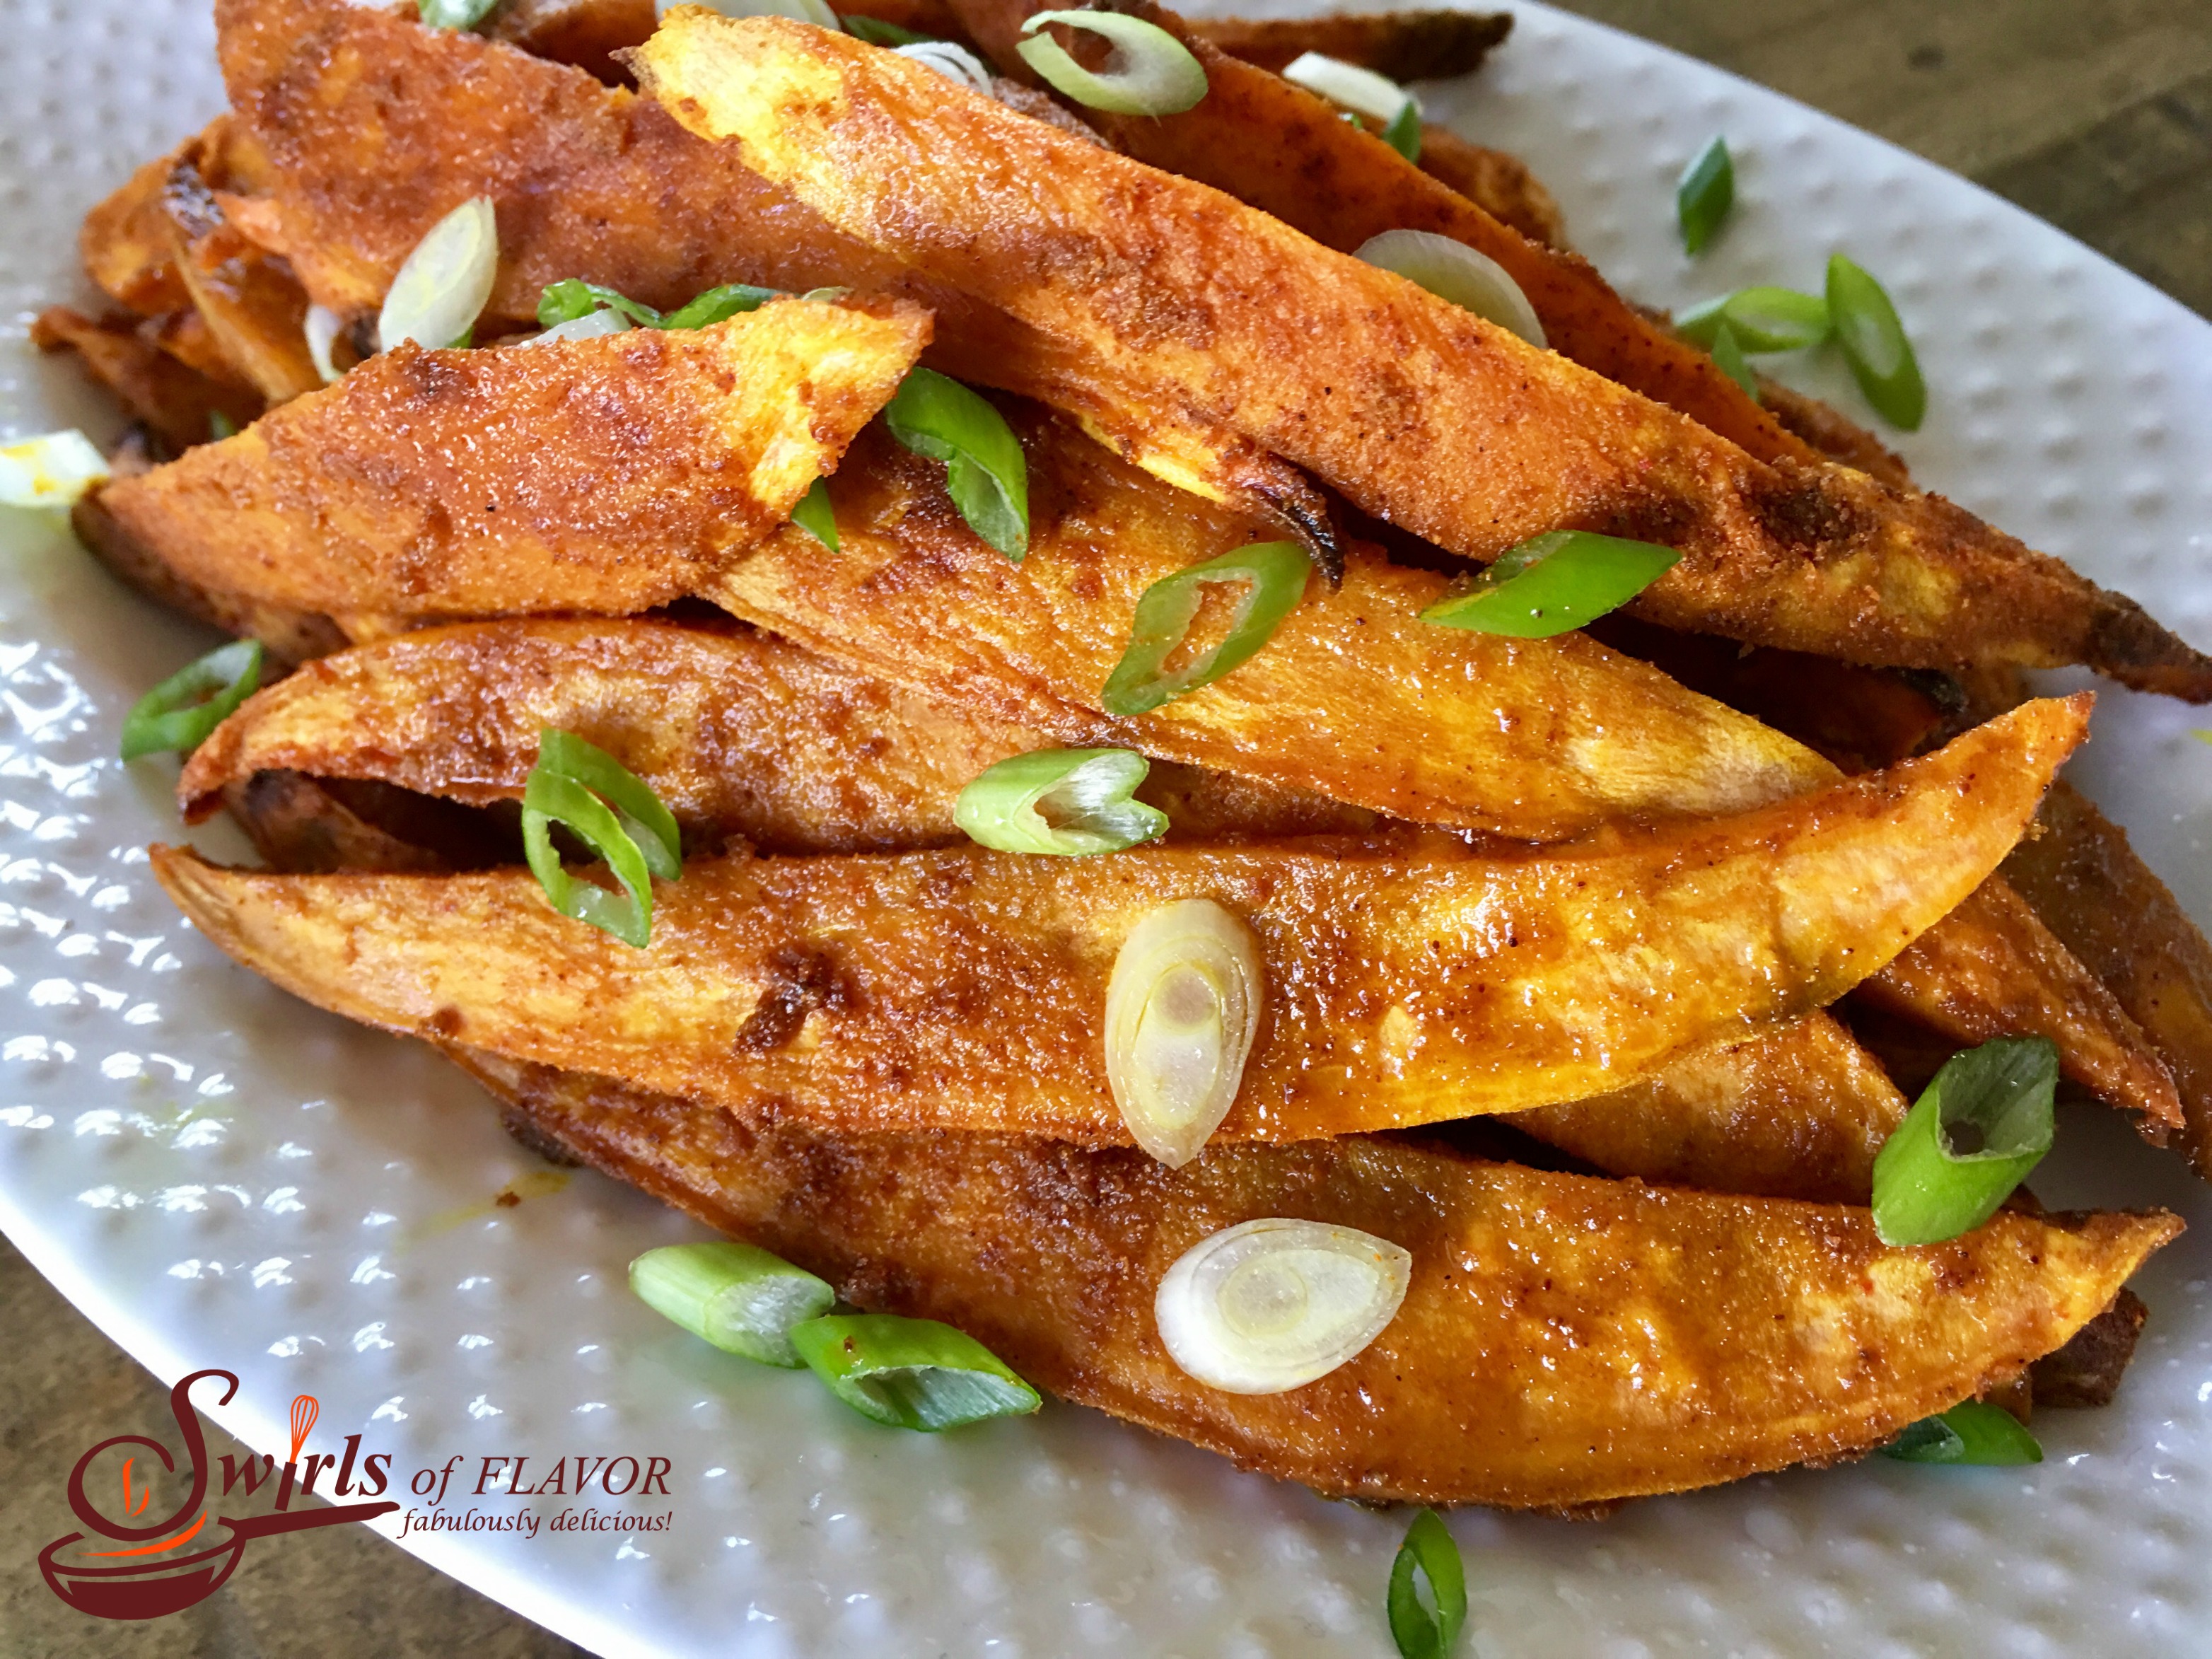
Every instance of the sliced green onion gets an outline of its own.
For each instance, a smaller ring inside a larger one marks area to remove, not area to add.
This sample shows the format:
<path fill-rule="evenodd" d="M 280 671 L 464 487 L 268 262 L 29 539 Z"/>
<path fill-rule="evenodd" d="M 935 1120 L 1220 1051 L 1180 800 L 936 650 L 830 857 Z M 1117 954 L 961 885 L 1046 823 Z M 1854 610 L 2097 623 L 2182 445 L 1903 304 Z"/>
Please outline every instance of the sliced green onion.
<path fill-rule="evenodd" d="M 332 356 L 332 349 L 341 329 L 341 320 L 336 313 L 320 305 L 310 305 L 303 319 L 303 332 L 312 361 L 322 381 L 327 386 L 341 378 L 341 371 L 336 367 Z"/>
<path fill-rule="evenodd" d="M 813 535 L 833 553 L 841 550 L 832 503 L 823 478 L 817 477 L 792 514 L 792 521 Z"/>
<path fill-rule="evenodd" d="M 1904 1462 L 1988 1466 L 2015 1466 L 2042 1462 L 2042 1448 L 2030 1431 L 2015 1418 L 2000 1407 L 1978 1401 L 1967 1401 L 1942 1413 L 1908 1425 L 1893 1442 L 1881 1449 L 1885 1455 Z"/>
<path fill-rule="evenodd" d="M 619 315 L 641 326 L 674 331 L 702 327 L 755 309 L 780 295 L 778 290 L 741 283 L 722 285 L 705 291 L 676 310 L 665 314 L 611 288 L 573 278 L 550 284 L 543 290 L 538 309 L 538 321 L 550 333 L 567 326 Z M 619 331 L 611 324 L 600 320 L 590 333 Z M 584 330 L 556 335 L 556 338 L 583 337 Z"/>
<path fill-rule="evenodd" d="M 1385 130 L 1404 119 L 1410 108 L 1417 123 L 1420 113 L 1419 100 L 1405 88 L 1377 72 L 1318 53 L 1307 51 L 1279 71 L 1283 77 L 1336 104 L 1365 116 Z"/>
<path fill-rule="evenodd" d="M 1171 1168 L 1179 1168 L 1198 1155 L 1235 1102 L 1265 1005 L 1265 967 L 1250 929 L 1239 917 L 1210 898 L 1187 898 L 1155 907 L 1138 921 L 1118 949 L 1108 986 L 1103 1046 L 1109 1090 L 1130 1135 L 1146 1153 Z"/>
<path fill-rule="evenodd" d="M 842 30 L 839 17 L 823 0 L 709 0 L 709 9 L 732 18 L 781 17 L 836 31 Z"/>
<path fill-rule="evenodd" d="M 707 326 L 736 315 L 754 311 L 770 300 L 779 297 L 778 290 L 742 283 L 720 285 L 708 290 L 660 319 L 656 325 L 672 331 Z"/>
<path fill-rule="evenodd" d="M 1422 135 L 1422 112 L 1417 102 L 1409 95 L 1398 114 L 1382 131 L 1380 136 L 1409 161 L 1418 164 L 1421 152 Z"/>
<path fill-rule="evenodd" d="M 629 1265 L 629 1282 L 634 1293 L 654 1310 L 718 1348 L 763 1363 L 795 1369 L 804 1364 L 788 1337 L 793 1326 L 830 1313 L 836 1294 L 827 1282 L 757 1247 L 733 1241 L 659 1248 L 644 1253 Z"/>
<path fill-rule="evenodd" d="M 681 875 L 679 836 L 673 817 L 644 782 L 600 749 L 570 733 L 548 728 L 542 732 L 538 757 L 526 785 L 521 817 L 526 858 L 551 903 L 561 914 L 602 929 L 636 948 L 645 948 L 650 935 L 652 876 L 674 881 Z M 603 858 L 623 890 L 619 895 L 568 876 L 551 842 L 550 824 L 560 822 Z"/>
<path fill-rule="evenodd" d="M 1958 1237 L 1986 1222 L 2050 1149 L 2053 1139 L 2053 1103 L 2058 1073 L 2057 1051 L 2050 1039 L 2039 1037 L 1996 1039 L 1954 1055 L 1943 1066 L 1877 1155 L 1873 1171 L 1873 1215 L 1878 1235 L 1887 1245 L 1933 1244 Z"/>
<path fill-rule="evenodd" d="M 969 387 L 935 371 L 918 367 L 910 371 L 884 409 L 884 418 L 894 438 L 910 451 L 947 464 L 947 490 L 964 520 L 980 538 L 1017 563 L 1027 550 L 1029 531 L 1026 464 L 1019 442 L 997 409 Z"/>
<path fill-rule="evenodd" d="M 1183 112 L 1204 100 L 1210 87 L 1204 70 L 1190 50 L 1165 29 L 1142 19 L 1114 12 L 1075 9 L 1043 11 L 1027 17 L 1017 50 L 1024 61 L 1056 90 L 1085 106 L 1114 113 L 1158 116 Z M 1102 72 L 1084 69 L 1055 40 L 1036 32 L 1054 22 L 1107 40 L 1112 48 Z"/>
<path fill-rule="evenodd" d="M 1170 827 L 1166 814 L 1131 797 L 1150 771 L 1147 759 L 1126 749 L 1100 749 L 1045 750 L 1012 757 L 986 769 L 963 789 L 956 804 L 956 820 L 963 832 L 981 845 L 1005 851 L 1085 857 L 1114 852 L 1158 838 Z"/>
<path fill-rule="evenodd" d="M 602 308 L 556 324 L 516 343 L 522 346 L 534 346 L 598 337 L 629 331 L 632 325 L 628 318 L 617 311 Z"/>
<path fill-rule="evenodd" d="M 1679 562 L 1679 552 L 1659 545 L 1574 531 L 1559 531 L 1540 535 L 1511 549 L 1474 578 L 1468 587 L 1421 612 L 1422 621 L 1480 632 L 1523 638 L 1548 638 L 1583 626 L 1628 602 Z"/>
<path fill-rule="evenodd" d="M 1540 318 L 1521 288 L 1502 266 L 1465 244 L 1436 233 L 1395 228 L 1370 238 L 1355 252 L 1358 258 L 1407 278 L 1429 292 L 1505 329 L 1540 349 L 1548 345 Z"/>
<path fill-rule="evenodd" d="M 236 435 L 238 429 L 236 422 L 223 410 L 217 409 L 210 410 L 209 423 L 210 441 L 218 442 Z"/>
<path fill-rule="evenodd" d="M 107 479 L 110 471 L 105 457 L 80 430 L 69 429 L 18 441 L 0 447 L 0 505 L 23 507 L 67 507 L 74 505 L 88 489 Z"/>
<path fill-rule="evenodd" d="M 940 40 L 922 41 L 894 48 L 896 54 L 930 67 L 957 84 L 988 96 L 994 90 L 991 72 L 975 54 L 957 43 Z"/>
<path fill-rule="evenodd" d="M 1701 303 L 1680 314 L 1674 324 L 1678 333 L 1709 348 L 1723 323 L 1736 334 L 1741 349 L 1749 352 L 1778 352 L 1815 345 L 1827 338 L 1831 331 L 1830 309 L 1825 299 L 1778 287 L 1757 285 Z"/>
<path fill-rule="evenodd" d="M 1259 651 L 1304 595 L 1312 562 L 1304 549 L 1291 542 L 1255 543 L 1157 580 L 1140 596 L 1133 615 L 1130 643 L 1101 692 L 1101 707 L 1109 714 L 1122 717 L 1143 714 L 1224 677 Z M 1223 639 L 1171 672 L 1166 665 L 1184 643 L 1209 584 L 1242 584 L 1245 588 Z"/>
<path fill-rule="evenodd" d="M 497 0 L 418 0 L 419 19 L 424 25 L 434 29 L 457 31 L 471 30 L 493 9 Z"/>
<path fill-rule="evenodd" d="M 542 290 L 537 313 L 541 326 L 548 329 L 588 319 L 602 309 L 623 315 L 641 326 L 662 326 L 663 315 L 653 308 L 634 301 L 611 288 L 571 277 L 549 285 Z"/>
<path fill-rule="evenodd" d="M 264 659 L 263 646 L 257 641 L 243 639 L 217 648 L 161 683 L 136 703 L 125 720 L 120 736 L 120 757 L 126 762 L 161 751 L 190 754 L 258 688 Z"/>
<path fill-rule="evenodd" d="M 953 1327 L 933 1321 L 876 1315 L 833 1315 L 802 1322 L 790 1329 L 790 1340 L 801 1358 L 843 1402 L 880 1424 L 926 1431 L 939 1431 L 993 1418 L 1032 1413 L 1042 1405 L 1038 1393 L 984 1346 Z"/>
<path fill-rule="evenodd" d="M 1164 1346 L 1177 1366 L 1196 1380 L 1220 1391 L 1247 1395 L 1278 1394 L 1302 1387 L 1336 1370 L 1370 1346 L 1395 1316 L 1409 1288 L 1413 1257 L 1402 1246 L 1354 1228 L 1292 1218 L 1265 1218 L 1224 1229 L 1194 1245 L 1170 1267 L 1155 1297 L 1156 1323 Z"/>
<path fill-rule="evenodd" d="M 1685 169 L 1678 182 L 1676 198 L 1679 227 L 1686 252 L 1692 256 L 1702 251 L 1719 228 L 1734 204 L 1733 161 L 1723 137 L 1717 134 Z"/>
<path fill-rule="evenodd" d="M 861 15 L 848 14 L 840 18 L 844 31 L 866 42 L 880 46 L 895 47 L 923 43 L 932 38 L 884 20 Z"/>
<path fill-rule="evenodd" d="M 1887 292 L 1873 276 L 1840 253 L 1832 256 L 1827 272 L 1826 299 L 1837 339 L 1864 396 L 1881 416 L 1904 431 L 1917 431 L 1924 417 L 1927 393 L 1912 347 Z"/>
<path fill-rule="evenodd" d="M 499 255 L 495 210 L 489 198 L 479 196 L 453 210 L 427 233 L 398 270 L 379 317 L 380 348 L 387 351 L 409 340 L 426 347 L 442 348 L 466 339 L 489 297 L 496 275 Z"/>
<path fill-rule="evenodd" d="M 1389 1625 L 1401 1659 L 1448 1659 L 1468 1611 L 1462 1559 L 1455 1540 L 1434 1510 L 1424 1507 L 1413 1519 L 1395 1560 L 1389 1583 L 1387 1608 Z M 1423 1584 L 1429 1592 L 1425 1600 L 1419 1591 Z"/>
<path fill-rule="evenodd" d="M 1757 375 L 1749 364 L 1734 329 L 1724 322 L 1716 331 L 1710 349 L 1714 362 L 1755 402 L 1760 398 Z"/>

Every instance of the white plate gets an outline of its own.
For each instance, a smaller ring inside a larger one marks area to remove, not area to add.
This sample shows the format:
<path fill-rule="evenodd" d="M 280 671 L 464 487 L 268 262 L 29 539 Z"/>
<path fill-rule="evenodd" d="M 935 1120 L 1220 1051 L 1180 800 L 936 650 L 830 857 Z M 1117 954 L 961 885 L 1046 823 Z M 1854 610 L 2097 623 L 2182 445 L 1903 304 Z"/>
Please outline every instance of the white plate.
<path fill-rule="evenodd" d="M 419 1052 L 307 1011 L 230 965 L 184 927 L 148 876 L 140 847 L 177 832 L 164 768 L 111 760 L 121 712 L 204 642 L 119 590 L 51 528 L 14 514 L 0 532 L 0 1225 L 76 1305 L 163 1378 L 217 1364 L 245 1378 L 225 1427 L 281 1455 L 291 1395 L 319 1396 L 319 1445 L 359 1430 L 405 1474 L 457 1454 L 659 1454 L 673 1460 L 669 1531 L 434 1540 L 424 1559 L 592 1649 L 635 1655 L 1388 1655 L 1381 1591 L 1404 1521 L 1322 1501 L 1075 1408 L 942 1439 L 874 1429 L 803 1379 L 723 1359 L 662 1323 L 625 1294 L 623 1263 L 690 1226 L 596 1176 L 497 1212 L 487 1200 L 529 1164 L 468 1087 Z M 1576 241 L 1629 294 L 1675 305 L 1752 280 L 1816 284 L 1828 250 L 1843 246 L 1887 282 L 1920 344 L 1933 396 L 1928 429 L 1903 445 L 1921 477 L 2212 644 L 2212 330 L 2130 276 L 1962 181 L 1777 96 L 1590 24 L 1526 5 L 1509 47 L 1476 81 L 1435 94 L 1431 107 L 1470 136 L 1523 153 L 1562 198 Z M 1634 1506 L 1602 1526 L 1468 1513 L 1453 1521 L 1470 1561 L 1474 1648 L 1485 1655 L 1798 1654 L 2163 1655 L 2212 1645 L 2212 1303 L 2206 1297 L 2208 1229 L 2160 1255 L 2141 1284 L 2154 1320 L 2118 1407 L 2039 1419 L 2051 1461 L 2030 1471 L 1942 1471 L 1875 1462 Z M 98 421 L 95 404 L 23 343 L 33 311 L 84 289 L 73 246 L 83 208 L 219 105 L 204 0 L 11 0 L 0 155 L 0 433 Z M 2212 765 L 2183 708 L 2107 691 L 2079 776 L 2201 915 L 2212 915 L 2212 866 L 2203 858 Z M 2100 1115 L 2075 1114 L 2039 1188 L 2058 1201 L 2162 1201 L 2203 1218 L 2203 1190 Z M 1735 145 L 1741 205 L 1718 244 L 1693 267 L 1672 239 L 1671 184 L 1683 161 L 1717 129 Z M 1782 372 L 1859 408 L 1840 375 L 1808 363 Z"/>

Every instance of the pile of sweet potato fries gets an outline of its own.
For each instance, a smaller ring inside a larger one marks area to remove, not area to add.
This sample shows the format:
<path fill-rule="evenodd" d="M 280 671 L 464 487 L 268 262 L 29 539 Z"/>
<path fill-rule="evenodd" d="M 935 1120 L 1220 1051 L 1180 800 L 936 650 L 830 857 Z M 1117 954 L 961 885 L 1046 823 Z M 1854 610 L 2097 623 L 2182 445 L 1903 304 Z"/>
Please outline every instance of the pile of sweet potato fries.
<path fill-rule="evenodd" d="M 856 11 L 981 54 L 996 96 L 848 33 L 627 0 L 507 0 L 474 33 L 339 0 L 217 0 L 228 111 L 92 212 L 82 246 L 110 313 L 46 313 L 38 337 L 77 353 L 138 423 L 76 523 L 87 545 L 155 597 L 263 645 L 283 673 L 197 748 L 179 786 L 186 817 L 233 811 L 271 866 L 238 871 L 157 848 L 155 870 L 193 923 L 235 958 L 321 1007 L 440 1045 L 503 1101 L 511 1127 L 822 1273 L 854 1304 L 955 1323 L 1042 1388 L 1335 1495 L 1571 1510 L 1867 1452 L 1959 1402 L 2102 1404 L 2143 1316 L 2124 1282 L 2180 1224 L 2163 1212 L 2042 1214 L 2027 1194 L 1948 1243 L 1885 1246 L 1869 1211 L 1875 1158 L 1944 1057 L 1999 1036 L 2047 1037 L 2066 1081 L 2212 1176 L 2212 951 L 2097 809 L 2053 776 L 2085 734 L 2088 698 L 2031 700 L 2021 670 L 2081 664 L 2130 687 L 2212 700 L 2212 665 L 2134 606 L 1911 483 L 1894 455 L 1839 414 L 1771 385 L 1758 398 L 1566 249 L 1552 201 L 1520 163 L 1430 128 L 1418 163 L 1276 71 L 1309 49 L 1413 79 L 1466 72 L 1505 33 L 1503 20 L 1442 15 L 1198 27 L 1135 0 L 1205 67 L 1206 97 L 1180 114 L 1121 116 L 1053 100 L 1016 52 L 1029 0 L 862 0 Z M 1152 1316 L 1162 1274 L 1200 1238 L 1282 1215 L 1357 1227 L 1412 1252 L 1411 1290 L 1377 1340 L 1321 1380 L 1273 1395 L 1210 1389 L 1170 1358 Z M 1101 1051 L 1109 975 L 1138 917 L 1195 896 L 1242 917 L 1264 963 L 1265 1004 L 1233 1104 L 1201 1156 L 1172 1169 L 1133 1146 Z M 586 738 L 648 784 L 682 829 L 683 878 L 658 886 L 644 949 L 556 913 L 522 860 L 517 807 L 548 729 Z M 1118 717 L 1101 700 L 1152 584 L 1250 543 L 1302 544 L 1316 576 L 1258 653 L 1202 690 Z M 994 852 L 961 834 L 954 800 L 994 763 L 1056 745 L 1137 750 L 1165 838 L 1098 858 Z M 1562 527 L 1663 544 L 1680 558 L 1619 615 L 1549 639 L 1462 631 L 1420 619 L 1474 568 Z M 877 416 L 918 362 L 988 392 L 1027 462 L 1027 555 L 1010 560 L 954 509 L 944 465 L 895 442 Z M 376 317 L 404 261 L 449 212 L 479 198 L 496 213 L 498 268 L 467 348 L 374 349 Z M 1494 259 L 1534 307 L 1546 349 L 1350 254 L 1397 228 L 1437 232 Z M 518 348 L 549 286 L 580 278 L 659 309 L 732 283 L 787 295 L 725 321 Z M 791 520 L 824 478 L 836 545 Z"/>

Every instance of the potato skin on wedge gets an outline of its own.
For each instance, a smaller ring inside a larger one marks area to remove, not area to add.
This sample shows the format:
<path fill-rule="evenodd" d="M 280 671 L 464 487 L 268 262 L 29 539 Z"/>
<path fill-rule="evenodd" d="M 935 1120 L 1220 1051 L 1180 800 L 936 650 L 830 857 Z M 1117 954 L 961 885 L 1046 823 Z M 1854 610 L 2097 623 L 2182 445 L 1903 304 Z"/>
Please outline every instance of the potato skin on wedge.
<path fill-rule="evenodd" d="M 1791 1465 L 1852 1458 L 2053 1351 L 2109 1304 L 2141 1261 L 2181 1230 L 2169 1214 L 2001 1215 L 1944 1246 L 1893 1250 L 1879 1243 L 1866 1210 L 1663 1190 L 1474 1160 L 1365 1136 L 1297 1146 L 1215 1148 L 1174 1172 L 1139 1154 L 993 1136 L 826 1136 L 755 1099 L 748 1110 L 725 1112 L 478 1054 L 455 1056 L 511 1106 L 516 1127 L 694 1214 L 823 1273 L 858 1306 L 956 1322 L 1042 1388 L 1330 1495 L 1553 1510 L 1697 1487 Z M 1158 1339 L 1152 1304 L 1160 1278 L 1180 1253 L 1213 1231 L 1264 1215 L 1346 1224 L 1397 1242 L 1414 1256 L 1407 1300 L 1376 1341 L 1333 1374 L 1281 1395 L 1235 1395 L 1205 1388 L 1176 1368 Z"/>
<path fill-rule="evenodd" d="M 380 354 L 334 385 L 276 409 L 241 433 L 102 491 L 106 510 L 184 582 L 340 618 L 357 612 L 446 618 L 544 609 L 642 611 L 690 592 L 742 548 L 775 528 L 895 390 L 929 337 L 927 315 L 905 304 L 871 311 L 787 299 L 701 330 L 629 333 L 527 348 L 428 351 L 409 344 Z"/>
<path fill-rule="evenodd" d="M 1127 1142 L 1105 1079 L 1101 1026 L 1114 955 L 1138 919 L 1164 902 L 1207 896 L 1240 914 L 1258 938 L 1266 1012 L 1224 1138 L 1291 1140 L 1547 1105 L 1628 1085 L 1705 1042 L 1792 1019 L 1832 1001 L 1956 904 L 2003 857 L 2087 723 L 2084 698 L 2031 703 L 1923 760 L 1730 819 L 1602 838 L 1589 848 L 1434 855 L 1340 842 L 1134 849 L 1101 860 L 1053 860 L 970 849 L 877 858 L 697 860 L 657 892 L 651 945 L 637 951 L 554 913 L 527 872 L 297 877 L 220 870 L 179 849 L 155 849 L 155 870 L 179 906 L 220 947 L 301 996 L 362 1021 L 724 1103 L 769 1085 L 818 1122 L 848 1128 L 929 1127 L 1048 1133 L 1091 1145 Z"/>

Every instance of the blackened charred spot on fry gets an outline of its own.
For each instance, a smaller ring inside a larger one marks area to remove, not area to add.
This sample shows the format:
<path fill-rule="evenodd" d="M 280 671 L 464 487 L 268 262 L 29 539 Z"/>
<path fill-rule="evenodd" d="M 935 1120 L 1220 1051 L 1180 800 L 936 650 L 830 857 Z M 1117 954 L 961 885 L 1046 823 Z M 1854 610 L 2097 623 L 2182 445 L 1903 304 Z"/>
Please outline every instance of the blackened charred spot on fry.
<path fill-rule="evenodd" d="M 785 1047 L 799 1034 L 808 1016 L 817 1011 L 833 1013 L 849 1011 L 858 1002 L 858 991 L 832 947 L 809 940 L 779 948 L 769 959 L 769 983 L 735 1035 L 732 1045 L 741 1053 L 768 1054 Z"/>

